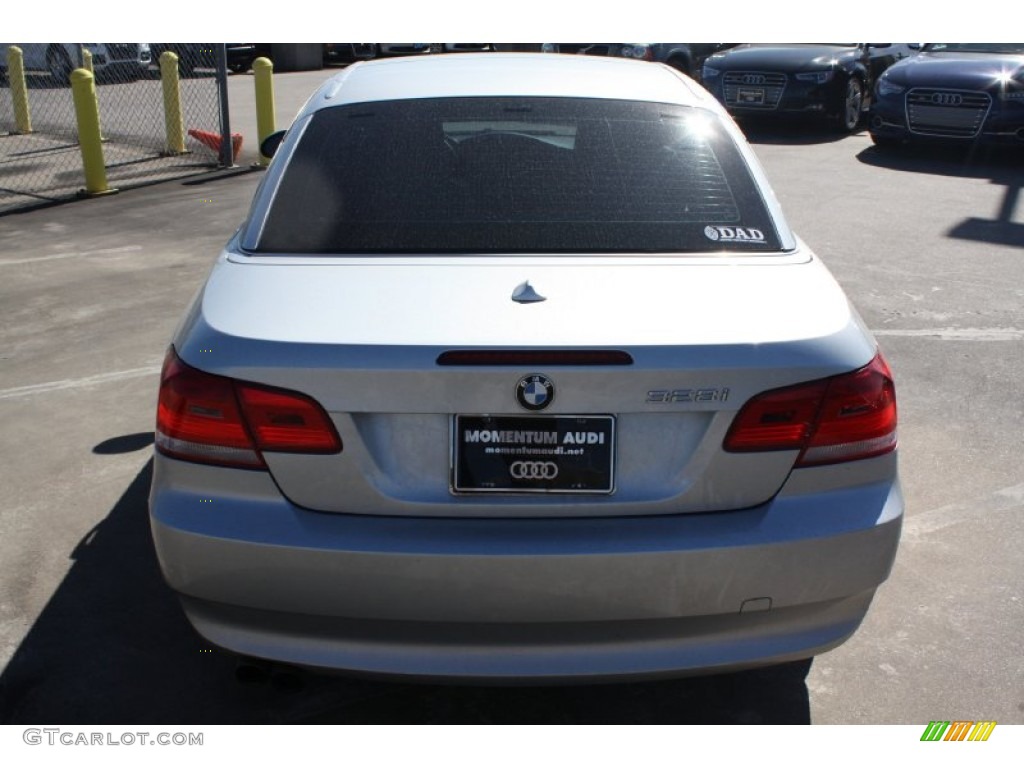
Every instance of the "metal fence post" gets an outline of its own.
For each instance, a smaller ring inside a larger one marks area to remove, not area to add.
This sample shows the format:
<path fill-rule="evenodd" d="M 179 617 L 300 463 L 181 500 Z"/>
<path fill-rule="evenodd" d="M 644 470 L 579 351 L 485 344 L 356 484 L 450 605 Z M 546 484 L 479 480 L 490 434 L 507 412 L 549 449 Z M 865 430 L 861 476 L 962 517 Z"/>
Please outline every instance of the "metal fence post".
<path fill-rule="evenodd" d="M 13 105 L 17 134 L 27 134 L 32 133 L 31 114 L 26 83 L 22 50 L 16 46 L 10 46 L 7 55 L 8 66 L 7 70 Z"/>
<path fill-rule="evenodd" d="M 227 75 L 227 57 L 225 44 L 218 44 L 215 49 L 217 86 L 221 129 L 221 141 L 219 151 L 219 165 L 223 168 L 228 168 L 234 166 L 234 145 L 230 127 Z"/>
<path fill-rule="evenodd" d="M 273 63 L 265 57 L 259 57 L 253 63 L 253 68 L 255 84 L 255 92 L 257 124 L 257 144 L 261 145 L 264 139 L 275 131 L 275 114 L 273 84 Z M 271 160 L 260 152 L 258 164 L 265 167 Z"/>
<path fill-rule="evenodd" d="M 80 68 L 73 72 L 70 79 L 78 129 L 80 150 L 82 157 L 86 185 L 83 194 L 90 196 L 109 194 L 117 191 L 108 187 L 103 152 L 94 76 L 87 70 Z"/>
<path fill-rule="evenodd" d="M 160 57 L 160 67 L 164 107 L 166 143 L 165 150 L 166 154 L 182 154 L 186 152 L 181 104 L 179 76 L 178 71 L 178 56 L 170 51 L 164 51 Z"/>

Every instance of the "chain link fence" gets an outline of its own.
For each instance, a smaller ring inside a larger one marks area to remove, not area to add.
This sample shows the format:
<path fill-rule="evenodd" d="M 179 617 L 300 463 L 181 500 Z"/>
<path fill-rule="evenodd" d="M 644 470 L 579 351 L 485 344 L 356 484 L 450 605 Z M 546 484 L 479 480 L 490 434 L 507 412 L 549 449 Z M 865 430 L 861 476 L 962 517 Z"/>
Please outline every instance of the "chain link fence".
<path fill-rule="evenodd" d="M 95 76 L 104 163 L 109 188 L 124 188 L 207 171 L 219 165 L 218 149 L 222 132 L 222 94 L 226 95 L 226 61 L 216 53 L 219 44 L 42 44 L 21 44 L 25 88 L 23 93 L 8 55 L 10 43 L 0 45 L 0 214 L 26 207 L 75 197 L 85 184 L 70 78 L 73 69 L 91 64 Z M 165 120 L 165 100 L 158 55 L 168 50 L 179 57 L 178 65 L 183 152 L 169 140 Z M 31 132 L 26 131 L 26 110 Z"/>

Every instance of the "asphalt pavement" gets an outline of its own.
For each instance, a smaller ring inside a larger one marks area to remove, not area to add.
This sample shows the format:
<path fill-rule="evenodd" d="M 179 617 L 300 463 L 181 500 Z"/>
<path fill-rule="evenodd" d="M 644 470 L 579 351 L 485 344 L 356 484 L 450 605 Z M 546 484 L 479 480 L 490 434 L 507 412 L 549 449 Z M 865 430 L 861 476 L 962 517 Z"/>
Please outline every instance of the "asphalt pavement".
<path fill-rule="evenodd" d="M 900 411 L 901 471 L 909 510 L 897 563 L 859 632 L 849 642 L 812 663 L 737 674 L 640 684 L 544 689 L 428 686 L 313 676 L 298 681 L 286 674 L 256 686 L 235 682 L 233 660 L 210 648 L 192 630 L 158 574 L 146 513 L 157 375 L 171 332 L 221 247 L 241 221 L 261 172 L 247 169 L 255 157 L 252 75 L 231 76 L 232 128 L 246 135 L 239 171 L 149 186 L 112 196 L 0 217 L 0 425 L 0 661 L 0 722 L 113 723 L 411 722 L 910 723 L 962 719 L 1024 724 L 1024 477 L 1020 459 L 1024 426 L 1024 162 L 1021 153 L 878 152 L 864 133 L 842 138 L 804 125 L 747 127 L 793 228 L 823 257 L 881 343 L 896 375 Z M 278 75 L 275 104 L 283 128 L 327 72 Z"/>

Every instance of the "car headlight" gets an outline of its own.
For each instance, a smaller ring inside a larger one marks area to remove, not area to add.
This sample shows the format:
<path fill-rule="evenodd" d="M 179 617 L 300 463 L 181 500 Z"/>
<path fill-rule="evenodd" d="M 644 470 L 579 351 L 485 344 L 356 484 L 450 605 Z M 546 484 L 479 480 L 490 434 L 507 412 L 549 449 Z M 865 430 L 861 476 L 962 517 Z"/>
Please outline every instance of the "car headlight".
<path fill-rule="evenodd" d="M 999 97 L 1002 99 L 1017 102 L 1024 102 L 1024 72 L 1019 72 L 1014 75 L 1006 74 L 1008 75 L 1000 79 Z"/>
<path fill-rule="evenodd" d="M 643 59 L 648 57 L 649 47 L 641 44 L 642 45 L 624 45 L 620 51 L 621 56 L 628 58 L 632 58 Z"/>
<path fill-rule="evenodd" d="M 877 95 L 881 97 L 894 96 L 902 94 L 906 90 L 905 86 L 898 85 L 883 77 L 884 78 L 879 79 L 877 86 Z"/>
<path fill-rule="evenodd" d="M 706 80 L 709 79 L 715 78 L 721 75 L 721 71 L 712 67 L 705 65 L 702 70 L 702 78 Z"/>
<path fill-rule="evenodd" d="M 796 78 L 799 80 L 812 82 L 820 85 L 830 81 L 834 75 L 834 70 L 824 70 L 826 71 L 821 71 L 801 73 L 796 74 Z"/>

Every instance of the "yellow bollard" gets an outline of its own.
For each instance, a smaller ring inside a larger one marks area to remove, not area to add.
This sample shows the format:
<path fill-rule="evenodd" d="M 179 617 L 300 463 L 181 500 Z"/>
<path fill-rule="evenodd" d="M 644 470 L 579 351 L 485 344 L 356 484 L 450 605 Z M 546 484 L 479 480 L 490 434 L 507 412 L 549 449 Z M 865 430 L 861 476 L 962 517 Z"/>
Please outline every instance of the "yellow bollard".
<path fill-rule="evenodd" d="M 80 47 L 80 53 L 82 64 L 82 68 L 86 70 L 95 77 L 95 73 L 93 63 L 93 54 L 85 47 Z M 98 91 L 96 91 L 97 103 L 97 112 L 99 108 L 98 99 Z M 106 142 L 107 138 L 101 137 L 101 141 Z"/>
<path fill-rule="evenodd" d="M 20 134 L 32 133 L 31 114 L 26 83 L 22 50 L 16 46 L 9 46 L 7 57 L 8 66 L 7 70 L 15 117 L 16 132 Z"/>
<path fill-rule="evenodd" d="M 254 74 L 257 124 L 257 145 L 261 145 L 264 139 L 275 131 L 275 114 L 273 84 L 273 63 L 265 57 L 255 59 L 252 66 Z M 269 165 L 270 159 L 261 153 L 258 165 L 265 166 Z"/>
<path fill-rule="evenodd" d="M 186 152 L 181 104 L 178 65 L 179 57 L 171 51 L 165 51 L 160 58 L 160 68 L 163 92 L 165 119 L 166 142 L 165 153 L 171 155 L 182 154 Z"/>
<path fill-rule="evenodd" d="M 71 87 L 78 128 L 80 149 L 82 156 L 86 187 L 80 194 L 94 196 L 113 193 L 118 190 L 108 188 L 102 145 L 100 124 L 94 76 L 86 70 L 79 68 L 71 74 Z"/>

